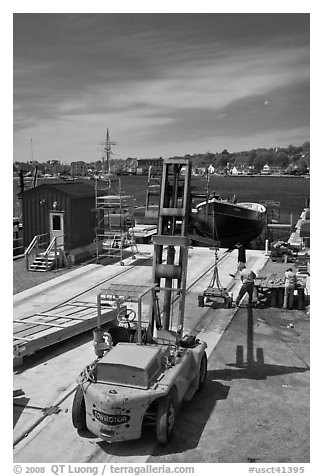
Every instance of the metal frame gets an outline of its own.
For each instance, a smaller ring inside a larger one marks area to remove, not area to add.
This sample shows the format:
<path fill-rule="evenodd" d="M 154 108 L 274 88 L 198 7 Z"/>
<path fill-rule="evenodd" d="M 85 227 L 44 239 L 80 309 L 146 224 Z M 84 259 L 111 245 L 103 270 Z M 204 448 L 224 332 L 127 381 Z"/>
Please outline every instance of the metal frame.
<path fill-rule="evenodd" d="M 151 293 L 151 305 L 153 305 L 155 297 L 155 285 L 139 285 L 117 284 L 111 284 L 99 292 L 97 296 L 97 330 L 101 331 L 102 300 L 111 301 L 116 304 L 117 314 L 119 314 L 122 304 L 126 302 L 137 303 L 138 309 L 138 321 L 136 321 L 138 328 L 138 343 L 142 345 L 142 299 L 149 293 Z"/>
<path fill-rule="evenodd" d="M 118 194 L 111 195 L 110 186 L 107 188 L 109 195 L 98 195 L 97 181 L 95 189 L 95 208 L 97 219 L 96 229 L 97 259 L 98 263 L 100 258 L 109 257 L 120 257 L 120 264 L 123 265 L 124 250 L 130 245 L 133 260 L 135 257 L 135 252 L 138 252 L 133 231 L 134 219 L 134 196 L 126 195 L 121 191 L 121 184 L 119 180 Z M 112 220 L 116 218 L 117 223 L 113 225 Z M 106 240 L 107 244 L 104 243 Z"/>
<path fill-rule="evenodd" d="M 191 204 L 190 186 L 191 172 L 191 161 L 188 159 L 164 159 L 163 166 L 160 196 L 159 212 L 157 234 L 153 239 L 154 247 L 153 270 L 153 280 L 159 290 L 163 290 L 164 294 L 163 319 L 162 326 L 163 330 L 169 330 L 172 301 L 172 294 L 174 287 L 179 294 L 178 321 L 178 332 L 181 337 L 183 329 L 186 289 L 186 284 L 188 249 L 190 242 L 189 238 L 187 237 Z M 164 247 L 166 248 L 167 256 L 165 265 L 162 261 Z M 173 280 L 176 280 L 176 286 L 173 285 Z M 155 317 L 153 311 L 152 320 L 153 322 Z M 164 285 L 160 284 L 164 279 Z"/>

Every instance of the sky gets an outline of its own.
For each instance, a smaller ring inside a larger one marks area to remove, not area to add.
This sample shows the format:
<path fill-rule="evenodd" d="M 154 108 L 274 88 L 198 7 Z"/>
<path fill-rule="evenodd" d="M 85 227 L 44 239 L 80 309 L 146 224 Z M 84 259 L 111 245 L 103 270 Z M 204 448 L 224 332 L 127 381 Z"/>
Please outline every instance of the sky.
<path fill-rule="evenodd" d="M 316 47 L 317 70 L 312 75 L 313 102 L 312 109 L 320 110 L 321 89 L 320 50 L 322 15 L 317 2 L 283 1 L 255 2 L 249 9 L 249 1 L 214 2 L 227 9 L 245 9 L 245 13 L 210 13 L 211 9 L 203 7 L 208 13 L 151 14 L 79 13 L 30 13 L 41 11 L 73 11 L 73 3 L 82 11 L 82 2 L 43 2 L 11 0 L 0 17 L 2 38 L 1 45 L 6 53 L 2 60 L 1 88 L 3 103 L 2 140 L 10 143 L 8 155 L 3 153 L 3 163 L 9 164 L 8 156 L 20 161 L 57 159 L 67 163 L 77 160 L 92 161 L 101 159 L 106 128 L 117 143 L 113 148 L 116 157 L 165 157 L 190 153 L 220 152 L 225 148 L 232 152 L 260 147 L 299 145 L 310 138 L 310 14 L 317 36 L 311 45 Z M 320 163 L 321 122 L 314 117 L 311 124 L 313 139 L 311 170 L 311 217 L 321 217 L 321 169 L 313 173 L 314 165 Z M 312 322 L 315 329 L 311 334 L 312 374 L 320 376 L 320 355 L 314 351 L 321 348 L 322 320 Z M 313 259 L 311 305 L 319 316 L 320 276 L 319 259 Z M 312 219 L 312 250 L 321 250 L 321 222 Z M 320 438 L 311 437 L 311 464 L 321 464 Z M 7 316 L 12 314 L 11 280 L 4 280 L 6 285 L 2 295 L 8 296 Z M 88 10 L 104 11 L 112 2 L 103 2 L 105 7 L 96 6 L 97 1 L 93 0 L 85 5 Z M 3 203 L 12 193 L 8 182 L 1 187 Z M 2 348 L 4 359 L 11 355 L 10 339 L 6 339 Z M 11 247 L 11 228 L 1 238 L 8 237 L 1 247 L 5 250 Z M 254 14 L 261 9 L 276 11 L 291 9 L 295 12 Z M 182 10 L 175 2 L 165 2 L 170 11 Z M 317 415 L 321 407 L 311 398 L 312 413 Z M 4 223 L 11 223 L 11 205 L 3 210 L 8 216 Z M 6 253 L 8 261 L 4 269 L 11 269 L 10 253 Z M 155 2 L 141 11 L 151 11 L 159 2 Z M 193 8 L 197 10 L 204 1 L 194 2 Z M 112 5 L 119 11 L 126 2 Z M 312 435 L 317 436 L 315 425 L 311 425 Z M 314 378 L 311 385 L 318 385 L 320 378 Z M 11 393 L 7 391 L 8 397 L 7 408 L 11 403 Z M 321 391 L 311 391 L 316 400 Z M 13 118 L 11 95 L 13 83 Z M 8 439 L 8 451 L 3 454 L 11 454 Z M 188 0 L 184 4 L 192 8 Z"/>
<path fill-rule="evenodd" d="M 44 161 L 55 159 L 68 163 L 79 159 L 89 162 L 101 159 L 107 127 L 115 144 L 112 149 L 115 158 L 140 157 L 162 157 L 227 150 L 233 152 L 261 147 L 300 145 L 310 138 L 310 15 L 306 13 L 153 13 L 14 13 L 13 19 L 13 161 Z"/>

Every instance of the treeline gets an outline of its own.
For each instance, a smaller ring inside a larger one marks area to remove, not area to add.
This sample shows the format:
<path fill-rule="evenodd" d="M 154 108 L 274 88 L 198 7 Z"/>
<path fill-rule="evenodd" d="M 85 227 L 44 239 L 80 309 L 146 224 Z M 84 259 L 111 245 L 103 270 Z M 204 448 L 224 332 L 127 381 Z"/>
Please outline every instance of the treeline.
<path fill-rule="evenodd" d="M 217 170 L 229 167 L 253 167 L 255 172 L 259 172 L 265 164 L 274 167 L 280 168 L 287 171 L 297 171 L 300 173 L 306 173 L 310 167 L 310 142 L 306 141 L 299 147 L 291 145 L 285 148 L 280 147 L 267 149 L 263 148 L 254 149 L 247 151 L 235 152 L 231 153 L 226 149 L 219 153 L 213 153 L 209 152 L 202 154 L 185 155 L 185 158 L 191 158 L 194 167 L 205 167 L 211 165 Z"/>
<path fill-rule="evenodd" d="M 236 152 L 230 153 L 226 148 L 220 153 L 207 152 L 183 156 L 191 159 L 193 167 L 198 168 L 205 168 L 211 165 L 218 171 L 229 169 L 233 167 L 242 168 L 253 168 L 256 173 L 260 171 L 266 163 L 271 167 L 276 167 L 288 173 L 308 173 L 310 166 L 310 142 L 308 141 L 299 146 L 290 145 L 285 148 L 279 147 L 267 149 L 265 148 L 259 148 L 246 151 Z M 70 164 L 63 164 L 58 161 L 54 165 L 51 160 L 44 163 L 35 162 L 14 162 L 13 167 L 14 175 L 21 171 L 32 173 L 35 169 L 36 164 L 40 173 L 47 173 L 58 172 L 63 175 L 72 173 Z M 98 162 L 86 163 L 87 168 L 92 167 L 93 170 L 100 170 L 102 166 L 102 161 L 96 161 Z M 111 159 L 111 166 L 115 161 L 120 165 L 126 162 L 126 159 Z"/>

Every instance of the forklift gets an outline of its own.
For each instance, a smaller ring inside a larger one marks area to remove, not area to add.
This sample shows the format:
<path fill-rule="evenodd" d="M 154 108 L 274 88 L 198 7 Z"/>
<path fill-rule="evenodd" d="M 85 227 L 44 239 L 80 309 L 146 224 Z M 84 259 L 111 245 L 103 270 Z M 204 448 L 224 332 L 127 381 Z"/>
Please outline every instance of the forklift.
<path fill-rule="evenodd" d="M 157 234 L 153 239 L 154 247 L 151 284 L 147 286 L 128 284 L 112 284 L 98 294 L 98 318 L 97 327 L 94 331 L 94 344 L 96 359 L 82 371 L 77 380 L 78 384 L 74 397 L 72 411 L 72 423 L 77 430 L 88 430 L 100 439 L 111 443 L 141 438 L 143 427 L 153 425 L 158 443 L 166 445 L 171 437 L 179 407 L 185 401 L 189 401 L 204 385 L 207 372 L 206 344 L 193 335 L 184 335 L 184 320 L 188 250 L 191 242 L 187 235 L 191 201 L 190 189 L 191 163 L 189 159 L 164 159 L 162 175 Z M 109 328 L 107 332 L 102 329 L 100 320 L 101 308 L 107 302 L 117 307 L 118 324 Z M 178 303 L 176 330 L 172 321 L 174 302 Z M 162 301 L 162 311 L 160 307 L 160 296 Z M 166 260 L 162 259 L 166 251 Z"/>

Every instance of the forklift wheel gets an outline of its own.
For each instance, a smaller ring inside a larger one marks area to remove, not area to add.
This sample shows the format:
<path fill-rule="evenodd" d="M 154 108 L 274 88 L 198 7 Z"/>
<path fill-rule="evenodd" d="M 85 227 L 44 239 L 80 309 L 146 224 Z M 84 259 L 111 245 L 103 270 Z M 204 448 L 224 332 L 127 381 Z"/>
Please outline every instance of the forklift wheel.
<path fill-rule="evenodd" d="M 85 402 L 83 393 L 82 388 L 78 386 L 75 393 L 73 402 L 72 411 L 72 422 L 74 427 L 78 430 L 85 430 L 86 428 Z"/>
<path fill-rule="evenodd" d="M 170 392 L 167 397 L 162 398 L 158 405 L 156 419 L 156 435 L 158 443 L 163 444 L 167 444 L 170 439 L 175 422 L 176 416 L 177 404 L 177 400 L 174 392 Z"/>
<path fill-rule="evenodd" d="M 205 352 L 204 352 L 202 357 L 200 366 L 199 379 L 198 390 L 202 389 L 205 383 L 207 372 L 207 357 Z"/>

